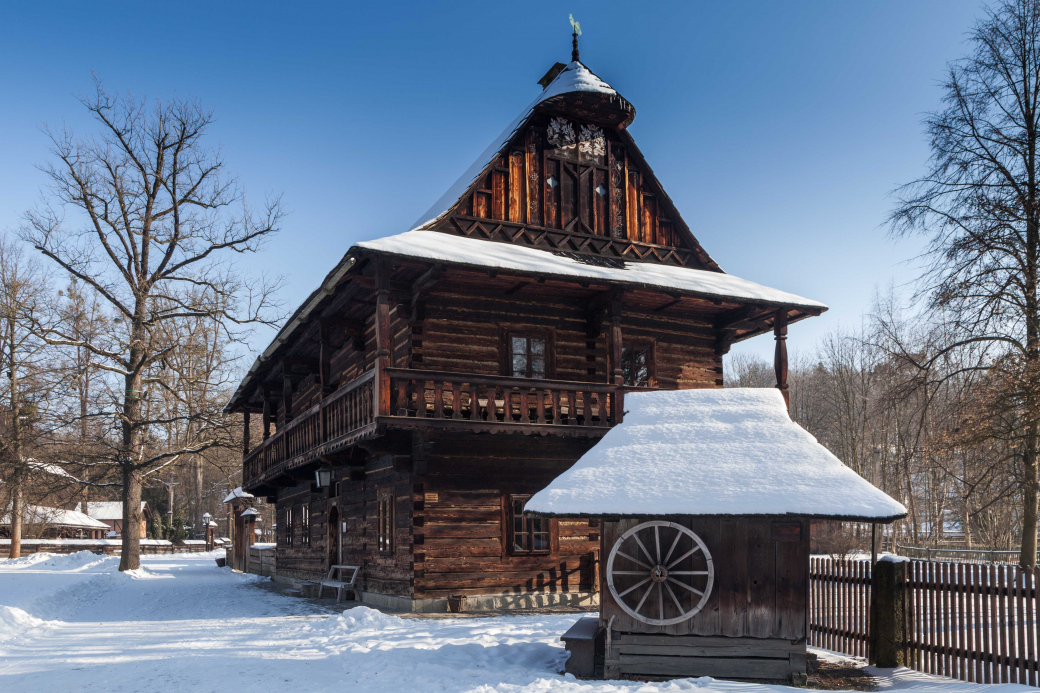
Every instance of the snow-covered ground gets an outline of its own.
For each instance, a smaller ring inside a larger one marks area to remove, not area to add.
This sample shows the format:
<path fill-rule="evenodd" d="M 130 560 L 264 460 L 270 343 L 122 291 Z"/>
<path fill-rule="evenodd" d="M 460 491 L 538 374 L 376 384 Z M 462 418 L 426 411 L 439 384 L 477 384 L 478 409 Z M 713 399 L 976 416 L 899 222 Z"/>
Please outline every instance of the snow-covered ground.
<path fill-rule="evenodd" d="M 697 691 L 703 693 L 791 693 L 789 688 L 695 679 L 659 683 L 578 681 L 559 673 L 567 656 L 558 638 L 576 619 L 576 615 L 526 615 L 479 618 L 403 618 L 360 607 L 333 614 L 309 601 L 285 597 L 257 586 L 261 578 L 217 568 L 210 553 L 144 557 L 142 570 L 118 574 L 118 558 L 82 553 L 65 556 L 38 554 L 15 560 L 0 560 L 0 691 L 44 693 L 51 691 L 265 691 L 281 689 L 296 693 L 328 691 L 523 693 L 650 693 L 660 691 Z M 878 672 L 886 689 L 910 689 L 939 693 L 1007 693 L 1008 686 L 976 686 L 899 670 Z"/>

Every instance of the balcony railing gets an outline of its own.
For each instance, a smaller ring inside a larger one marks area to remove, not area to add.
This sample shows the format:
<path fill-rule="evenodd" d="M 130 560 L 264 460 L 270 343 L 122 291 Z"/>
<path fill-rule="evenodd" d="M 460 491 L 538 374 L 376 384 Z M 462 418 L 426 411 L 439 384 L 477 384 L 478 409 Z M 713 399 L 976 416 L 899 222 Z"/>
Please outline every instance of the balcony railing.
<path fill-rule="evenodd" d="M 469 374 L 394 368 L 369 370 L 317 404 L 296 415 L 292 421 L 244 457 L 244 479 L 246 488 L 254 487 L 283 473 L 345 448 L 363 438 L 375 434 L 380 424 L 408 427 L 423 425 L 460 427 L 481 430 L 528 432 L 555 430 L 574 435 L 602 435 L 603 430 L 621 421 L 622 395 L 619 388 L 609 384 L 508 377 L 492 377 Z M 389 390 L 380 397 L 380 387 Z"/>
<path fill-rule="evenodd" d="M 506 377 L 488 377 L 468 374 L 387 368 L 391 388 L 390 413 L 393 417 L 413 419 L 439 419 L 508 425 L 585 426 L 613 426 L 612 405 L 616 387 L 608 384 Z"/>
<path fill-rule="evenodd" d="M 247 487 L 273 473 L 291 469 L 311 461 L 321 455 L 330 454 L 348 446 L 375 429 L 376 421 L 375 400 L 375 371 L 371 370 L 356 378 L 333 394 L 295 416 L 292 421 L 244 457 L 244 480 Z"/>

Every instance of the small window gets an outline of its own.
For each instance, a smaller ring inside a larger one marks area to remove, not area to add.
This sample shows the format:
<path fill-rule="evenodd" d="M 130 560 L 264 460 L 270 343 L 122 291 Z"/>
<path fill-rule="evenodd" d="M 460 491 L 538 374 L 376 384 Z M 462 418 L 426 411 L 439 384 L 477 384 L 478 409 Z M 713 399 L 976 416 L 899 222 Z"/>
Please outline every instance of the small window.
<path fill-rule="evenodd" d="M 547 340 L 543 336 L 511 335 L 509 339 L 511 371 L 512 377 L 538 378 L 547 378 Z"/>
<path fill-rule="evenodd" d="M 379 497 L 378 504 L 378 520 L 377 539 L 379 552 L 382 554 L 392 554 L 394 546 L 394 496 L 390 494 Z"/>
<path fill-rule="evenodd" d="M 292 545 L 293 541 L 293 510 L 291 507 L 285 509 L 284 534 L 284 545 Z"/>
<path fill-rule="evenodd" d="M 510 524 L 512 535 L 512 550 L 513 554 L 526 553 L 548 553 L 550 549 L 550 541 L 549 522 L 548 518 L 530 516 L 524 513 L 525 505 L 531 496 L 511 496 L 511 517 Z"/>
<path fill-rule="evenodd" d="M 652 351 L 650 346 L 645 345 L 627 346 L 622 347 L 621 363 L 625 385 L 643 387 L 650 387 L 652 375 Z"/>
<path fill-rule="evenodd" d="M 301 506 L 301 545 L 309 545 L 310 541 L 310 521 L 309 504 L 305 504 Z"/>

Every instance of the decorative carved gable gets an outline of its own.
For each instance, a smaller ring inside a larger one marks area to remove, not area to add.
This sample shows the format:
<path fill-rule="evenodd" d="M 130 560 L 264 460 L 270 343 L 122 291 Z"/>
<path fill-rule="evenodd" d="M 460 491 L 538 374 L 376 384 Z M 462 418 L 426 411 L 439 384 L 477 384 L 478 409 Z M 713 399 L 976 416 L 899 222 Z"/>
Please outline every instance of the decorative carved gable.
<path fill-rule="evenodd" d="M 495 241 L 524 244 L 554 250 L 715 270 L 719 267 L 706 254 L 681 219 L 626 131 L 605 122 L 594 122 L 552 108 L 535 112 L 448 214 L 435 223 L 436 230 Z"/>

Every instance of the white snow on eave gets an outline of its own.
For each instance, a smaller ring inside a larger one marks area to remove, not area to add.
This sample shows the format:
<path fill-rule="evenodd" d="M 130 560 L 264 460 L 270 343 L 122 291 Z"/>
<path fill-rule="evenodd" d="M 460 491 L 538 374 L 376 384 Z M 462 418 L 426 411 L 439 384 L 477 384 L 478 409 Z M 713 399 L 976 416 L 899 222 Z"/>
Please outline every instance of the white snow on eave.
<path fill-rule="evenodd" d="M 44 524 L 78 528 L 101 529 L 110 529 L 107 525 L 78 511 L 44 506 L 26 505 L 23 512 L 23 521 L 27 524 Z M 0 525 L 10 526 L 10 512 L 0 519 Z"/>
<path fill-rule="evenodd" d="M 92 501 L 87 503 L 87 514 L 95 519 L 104 520 L 123 520 L 122 501 Z M 141 500 L 141 512 L 145 510 L 147 502 Z M 77 504 L 77 508 L 81 507 Z"/>
<path fill-rule="evenodd" d="M 413 230 L 424 227 L 435 221 L 453 207 L 477 178 L 492 162 L 501 150 L 511 139 L 531 114 L 537 105 L 549 99 L 563 94 L 575 92 L 592 92 L 618 96 L 617 92 L 605 82 L 588 70 L 582 63 L 575 61 L 569 64 L 543 91 L 481 154 L 476 160 L 420 218 L 413 226 Z"/>
<path fill-rule="evenodd" d="M 792 515 L 887 520 L 906 515 L 905 507 L 859 476 L 789 418 L 781 393 L 775 389 L 734 388 L 650 392 L 625 395 L 625 421 L 611 430 L 571 468 L 530 499 L 527 508 L 532 512 L 556 515 Z"/>
<path fill-rule="evenodd" d="M 356 244 L 360 248 L 407 257 L 526 272 L 535 274 L 617 282 L 692 292 L 708 296 L 756 301 L 826 310 L 826 306 L 819 302 L 765 286 L 724 273 L 651 263 L 625 263 L 624 269 L 582 263 L 572 258 L 533 248 L 469 238 L 432 231 L 419 230 Z"/>
<path fill-rule="evenodd" d="M 244 491 L 241 486 L 236 488 L 232 491 L 224 498 L 223 503 L 228 503 L 233 501 L 236 499 L 251 499 L 256 497 L 254 495 Z"/>

